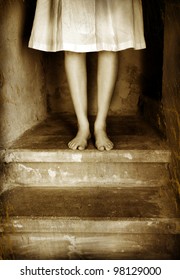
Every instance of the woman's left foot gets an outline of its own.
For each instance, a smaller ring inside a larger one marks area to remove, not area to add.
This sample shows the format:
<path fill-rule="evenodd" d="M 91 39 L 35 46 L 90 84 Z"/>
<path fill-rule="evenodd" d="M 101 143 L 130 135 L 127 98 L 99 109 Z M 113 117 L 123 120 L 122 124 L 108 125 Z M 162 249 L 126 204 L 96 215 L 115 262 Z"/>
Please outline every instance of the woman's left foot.
<path fill-rule="evenodd" d="M 100 151 L 111 151 L 109 150 L 113 149 L 114 145 L 110 139 L 108 137 L 105 129 L 95 129 L 94 136 L 95 134 L 95 144 L 96 148 Z"/>

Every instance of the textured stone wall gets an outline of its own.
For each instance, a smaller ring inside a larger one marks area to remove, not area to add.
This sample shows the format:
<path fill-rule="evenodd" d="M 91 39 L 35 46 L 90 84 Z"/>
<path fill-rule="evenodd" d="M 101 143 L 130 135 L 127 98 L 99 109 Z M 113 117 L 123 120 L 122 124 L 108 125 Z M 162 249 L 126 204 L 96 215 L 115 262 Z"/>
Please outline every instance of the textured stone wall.
<path fill-rule="evenodd" d="M 144 57 L 144 80 L 143 89 L 140 97 L 139 106 L 141 112 L 143 116 L 151 125 L 155 127 L 164 134 L 165 128 L 162 102 L 162 83 L 163 61 L 164 35 L 164 0 L 143 0 L 144 24 L 145 35 L 147 48 Z"/>
<path fill-rule="evenodd" d="M 31 2 L 31 6 L 29 1 L 15 0 L 1 0 L 0 3 L 0 146 L 6 146 L 10 143 L 26 130 L 44 118 L 46 114 L 46 99 L 44 87 L 45 85 L 42 60 L 42 53 L 27 48 L 27 43 L 32 23 L 33 15 L 33 0 Z"/>
<path fill-rule="evenodd" d="M 180 196 L 180 48 L 179 50 L 180 42 L 180 27 L 179 23 L 180 19 L 180 4 L 179 0 L 166 0 L 165 23 L 164 53 L 164 65 L 163 69 L 164 73 L 163 78 L 163 101 L 166 125 L 167 136 L 172 153 L 172 162 L 170 168 L 171 174 L 171 178 L 173 185 L 178 191 Z"/>

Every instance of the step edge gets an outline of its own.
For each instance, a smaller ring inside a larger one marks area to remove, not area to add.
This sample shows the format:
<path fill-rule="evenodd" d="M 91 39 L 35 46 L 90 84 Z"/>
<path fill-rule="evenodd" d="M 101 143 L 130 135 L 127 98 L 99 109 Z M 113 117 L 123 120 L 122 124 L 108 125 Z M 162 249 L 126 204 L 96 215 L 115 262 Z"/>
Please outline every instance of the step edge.
<path fill-rule="evenodd" d="M 20 184 L 11 182 L 3 183 L 1 188 L 0 191 L 0 195 L 5 192 L 14 189 L 18 187 L 29 188 L 31 187 L 36 188 L 42 187 L 43 188 L 55 188 L 59 189 L 64 188 L 86 188 L 90 187 L 93 188 L 102 187 L 100 186 L 107 188 L 111 187 L 120 188 L 126 188 L 130 187 L 139 188 L 151 188 L 155 187 L 159 188 L 169 183 L 168 179 L 158 180 L 158 179 L 150 181 L 152 182 L 146 181 L 138 182 L 136 185 L 134 179 L 131 181 L 127 181 L 127 180 L 115 182 L 107 182 L 101 181 L 91 182 L 82 182 L 82 183 L 78 181 L 74 184 L 70 184 L 70 182 L 61 182 L 63 183 L 58 185 L 56 184 L 50 184 L 49 182 L 46 184 L 41 184 L 43 183 L 38 184 L 34 183 L 24 183 Z"/>
<path fill-rule="evenodd" d="M 152 181 L 154 182 L 147 184 L 147 182 L 144 182 L 144 184 L 124 183 L 116 182 L 118 183 L 108 183 L 104 184 L 101 182 L 97 182 L 96 184 L 92 183 L 83 184 L 69 185 L 71 184 L 63 185 L 63 184 L 58 186 L 58 185 L 47 185 L 19 184 L 15 184 L 3 183 L 0 190 L 0 196 L 4 193 L 8 191 L 10 191 L 20 187 L 21 188 L 39 188 L 48 189 L 46 188 L 53 189 L 58 189 L 56 190 L 63 189 L 70 189 L 70 188 L 74 189 L 79 188 L 79 189 L 84 188 L 102 188 L 100 187 L 107 188 L 117 188 L 115 189 L 134 188 L 158 188 L 158 189 L 169 183 L 169 182 L 158 181 L 158 184 L 156 181 Z"/>
<path fill-rule="evenodd" d="M 54 233 L 67 233 L 71 232 L 80 233 L 98 233 L 109 234 L 113 233 L 118 234 L 139 234 L 144 233 L 151 234 L 149 233 L 162 234 L 180 234 L 180 218 L 124 218 L 111 220 L 109 219 L 104 219 L 88 220 L 88 218 L 84 219 L 75 218 L 55 217 L 30 217 L 11 217 L 7 220 L 1 221 L 0 226 L 0 234 L 17 233 L 37 232 Z M 51 230 L 49 226 L 45 224 L 51 222 Z"/>
<path fill-rule="evenodd" d="M 26 149 L 8 149 L 10 150 L 2 151 L 0 157 L 2 162 L 6 163 L 21 162 L 34 162 L 38 163 L 47 162 L 72 162 L 79 163 L 84 162 L 95 163 L 104 162 L 104 163 L 113 161 L 114 163 L 123 162 L 133 162 L 131 163 L 140 162 L 156 162 L 169 163 L 171 160 L 171 151 L 167 149 L 155 149 L 151 150 L 147 149 L 139 150 L 141 149 L 135 150 L 130 149 L 124 150 L 114 150 L 106 152 L 106 151 L 101 152 L 92 150 L 87 150 L 82 152 L 80 151 L 62 150 L 52 149 L 47 151 L 41 150 L 34 150 L 34 151 Z"/>

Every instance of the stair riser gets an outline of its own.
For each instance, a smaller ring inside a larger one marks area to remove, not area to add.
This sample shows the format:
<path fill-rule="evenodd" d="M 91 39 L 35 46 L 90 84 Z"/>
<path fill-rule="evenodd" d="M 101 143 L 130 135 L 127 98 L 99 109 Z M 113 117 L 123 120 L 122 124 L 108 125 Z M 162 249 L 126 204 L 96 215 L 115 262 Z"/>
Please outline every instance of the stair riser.
<path fill-rule="evenodd" d="M 128 234 L 73 234 L 32 234 L 11 234 L 2 236 L 0 244 L 1 256 L 2 259 L 66 259 L 169 259 L 178 258 L 177 245 L 177 237 L 168 235 L 150 234 L 146 235 Z"/>
<path fill-rule="evenodd" d="M 91 163 L 82 163 L 84 164 L 76 163 L 12 163 L 7 165 L 6 170 L 6 175 L 5 186 L 19 185 L 32 186 L 85 186 L 112 185 L 116 185 L 121 186 L 125 185 L 150 186 L 161 186 L 168 182 L 168 173 L 164 164 L 144 163 L 97 163 L 99 164 Z"/>
<path fill-rule="evenodd" d="M 175 234 L 180 235 L 180 223 L 179 218 L 164 219 L 162 218 L 140 219 L 126 218 L 117 220 L 112 220 L 106 219 L 102 220 L 94 218 L 94 220 L 90 219 L 89 220 L 81 219 L 64 218 L 64 219 L 51 217 L 47 218 L 38 217 L 34 218 L 30 218 L 18 218 L 3 220 L 3 223 L 0 223 L 0 233 L 11 234 L 9 233 L 23 234 L 31 232 L 32 234 L 43 233 L 48 233 L 55 234 L 59 233 L 68 234 L 70 233 L 75 234 L 79 234 L 83 232 L 83 234 L 101 234 L 102 232 L 107 235 L 112 233 L 115 234 Z M 8 209 L 7 212 L 8 215 Z"/>

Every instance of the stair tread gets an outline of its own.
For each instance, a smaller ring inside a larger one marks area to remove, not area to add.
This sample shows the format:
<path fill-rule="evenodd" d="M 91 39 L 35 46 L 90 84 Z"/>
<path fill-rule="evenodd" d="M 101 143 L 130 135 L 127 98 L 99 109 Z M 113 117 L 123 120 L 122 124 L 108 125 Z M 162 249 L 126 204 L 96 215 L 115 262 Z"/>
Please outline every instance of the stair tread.
<path fill-rule="evenodd" d="M 175 197 L 171 188 L 167 187 L 154 187 L 149 188 L 133 187 L 124 188 L 110 187 L 105 187 L 101 186 L 96 188 L 79 188 L 75 187 L 71 188 L 52 188 L 30 187 L 26 188 L 22 187 L 18 187 L 3 193 L 1 196 L 1 207 L 0 209 L 2 216 L 31 217 L 42 217 L 71 218 L 90 219 L 95 220 L 102 219 L 109 220 L 128 219 L 165 218 L 180 218 L 180 211 Z"/>
<path fill-rule="evenodd" d="M 75 134 L 77 129 L 76 120 L 74 116 L 57 114 L 53 115 L 43 122 L 28 131 L 19 139 L 12 145 L 11 149 L 58 149 L 60 150 L 69 148 L 67 146 L 68 141 L 72 139 Z M 151 150 L 158 149 L 166 150 L 168 149 L 166 145 L 155 131 L 146 123 L 138 116 L 122 116 L 120 117 L 109 117 L 108 119 L 107 130 L 110 137 L 114 142 L 115 150 L 123 149 L 127 150 L 132 149 L 143 149 L 141 150 L 147 149 Z M 88 150 L 94 150 L 94 139 L 89 142 Z M 92 120 L 90 117 L 90 121 L 92 124 Z"/>
<path fill-rule="evenodd" d="M 100 152 L 95 148 L 94 139 L 89 140 L 88 148 L 84 151 L 73 151 L 68 148 L 67 144 L 74 136 L 76 132 L 76 124 L 75 117 L 67 115 L 58 115 L 53 115 L 43 122 L 28 131 L 21 137 L 8 149 L 4 151 L 1 151 L 1 158 L 6 162 L 86 162 L 161 162 L 166 163 L 170 162 L 171 153 L 165 141 L 146 123 L 139 116 L 108 117 L 108 133 L 111 139 L 114 143 L 114 149 L 108 152 Z"/>

